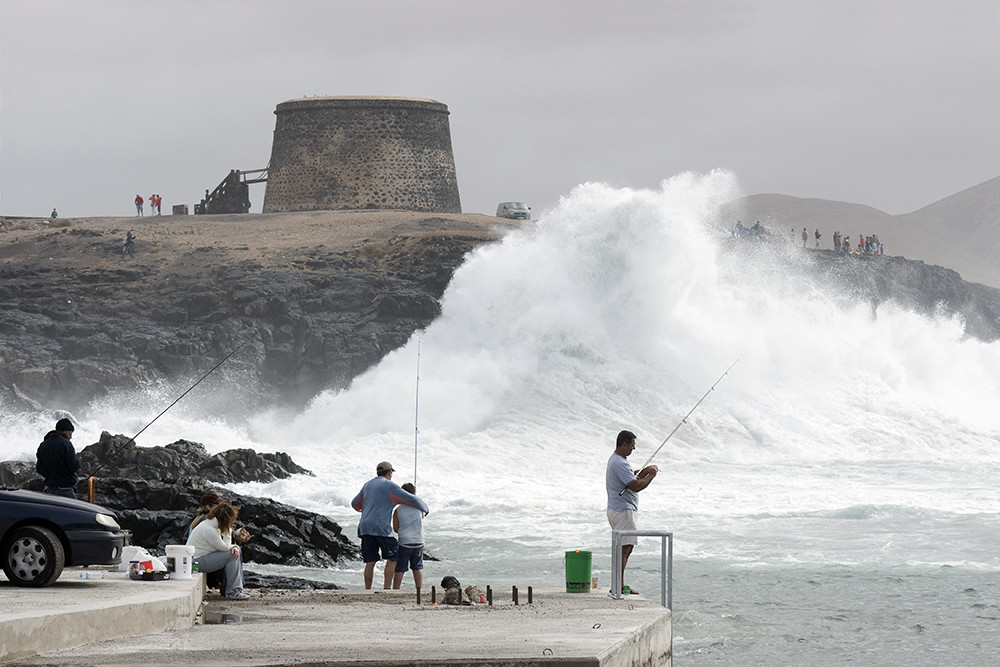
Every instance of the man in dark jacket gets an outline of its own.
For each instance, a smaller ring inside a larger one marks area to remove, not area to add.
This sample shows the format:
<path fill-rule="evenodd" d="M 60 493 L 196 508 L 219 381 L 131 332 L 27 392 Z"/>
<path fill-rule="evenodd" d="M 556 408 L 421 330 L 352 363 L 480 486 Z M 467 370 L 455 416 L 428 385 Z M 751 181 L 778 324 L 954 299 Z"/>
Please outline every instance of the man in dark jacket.
<path fill-rule="evenodd" d="M 75 499 L 75 488 L 79 480 L 76 474 L 83 466 L 71 442 L 74 427 L 70 419 L 62 418 L 56 424 L 54 430 L 47 433 L 37 452 L 36 471 L 44 478 L 45 492 Z"/>

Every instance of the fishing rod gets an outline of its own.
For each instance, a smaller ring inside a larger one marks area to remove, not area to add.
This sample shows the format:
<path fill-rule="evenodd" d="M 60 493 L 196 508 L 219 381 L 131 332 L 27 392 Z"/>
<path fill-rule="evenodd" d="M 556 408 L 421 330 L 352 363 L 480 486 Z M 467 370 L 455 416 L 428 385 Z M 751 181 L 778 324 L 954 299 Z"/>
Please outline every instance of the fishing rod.
<path fill-rule="evenodd" d="M 417 350 L 416 377 L 415 402 L 415 414 L 414 437 L 414 455 L 413 484 L 416 488 L 417 478 L 417 461 L 418 439 L 419 430 L 418 426 L 419 406 L 420 352 L 420 338 L 418 335 Z"/>
<path fill-rule="evenodd" d="M 181 394 L 169 405 L 127 441 L 117 449 L 88 476 L 92 478 L 102 469 L 112 462 L 125 448 L 134 443 L 136 438 L 140 435 L 210 375 L 247 344 L 255 338 L 257 334 L 283 314 L 283 309 L 259 327 L 242 342 L 193 384 Z"/>
<path fill-rule="evenodd" d="M 738 362 L 738 358 L 716 381 L 695 404 L 691 409 L 680 421 L 658 447 L 640 469 L 640 471 L 648 466 L 661 449 L 687 420 L 702 402 L 707 397 Z M 618 496 L 623 495 L 625 491 L 629 487 L 624 487 Z"/>

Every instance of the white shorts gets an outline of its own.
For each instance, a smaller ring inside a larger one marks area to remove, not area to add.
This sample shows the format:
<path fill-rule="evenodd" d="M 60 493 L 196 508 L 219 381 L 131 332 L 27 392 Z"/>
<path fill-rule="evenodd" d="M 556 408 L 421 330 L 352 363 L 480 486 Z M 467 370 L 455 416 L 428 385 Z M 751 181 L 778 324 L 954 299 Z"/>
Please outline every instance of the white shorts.
<path fill-rule="evenodd" d="M 637 530 L 634 517 L 635 511 L 630 509 L 628 510 L 607 510 L 607 514 L 610 525 L 613 530 Z M 637 545 L 637 536 L 622 536 L 622 545 Z"/>

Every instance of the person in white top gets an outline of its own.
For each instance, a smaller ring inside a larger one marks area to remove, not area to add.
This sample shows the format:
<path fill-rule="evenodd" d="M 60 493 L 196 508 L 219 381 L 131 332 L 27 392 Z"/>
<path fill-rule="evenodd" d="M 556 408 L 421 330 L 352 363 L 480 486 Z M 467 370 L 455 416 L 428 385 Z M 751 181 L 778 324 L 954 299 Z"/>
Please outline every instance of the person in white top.
<path fill-rule="evenodd" d="M 658 466 L 650 465 L 634 472 L 628 464 L 627 457 L 635 450 L 636 434 L 627 430 L 621 430 L 617 437 L 615 450 L 609 458 L 606 469 L 607 515 L 612 530 L 636 530 L 635 515 L 638 511 L 638 493 L 648 487 L 658 473 Z M 622 540 L 621 573 L 623 589 L 625 593 L 624 578 L 626 565 L 637 541 L 635 536 L 625 536 Z M 629 589 L 629 593 L 638 594 L 637 590 Z"/>
<path fill-rule="evenodd" d="M 206 518 L 194 527 L 186 543 L 194 548 L 194 561 L 197 565 L 199 571 L 207 573 L 224 570 L 226 598 L 236 600 L 244 600 L 250 598 L 243 590 L 243 579 L 242 560 L 240 547 L 232 544 L 232 532 L 236 525 L 238 510 L 226 501 L 221 501 L 208 514 Z"/>
<path fill-rule="evenodd" d="M 423 549 L 424 541 L 422 529 L 422 520 L 426 513 L 415 507 L 406 505 L 400 505 L 395 508 L 392 518 L 392 528 L 398 535 L 398 558 L 393 580 L 393 589 L 399 589 L 406 571 L 412 569 L 415 586 L 419 591 L 422 587 L 423 573 Z M 408 482 L 400 487 L 411 494 L 415 494 L 415 485 Z"/>

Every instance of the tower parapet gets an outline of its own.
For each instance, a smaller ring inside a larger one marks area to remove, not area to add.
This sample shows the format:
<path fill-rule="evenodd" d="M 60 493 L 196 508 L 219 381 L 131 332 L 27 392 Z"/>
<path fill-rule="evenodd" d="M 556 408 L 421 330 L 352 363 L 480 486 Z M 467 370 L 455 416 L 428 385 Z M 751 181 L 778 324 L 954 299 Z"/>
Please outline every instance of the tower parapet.
<path fill-rule="evenodd" d="M 447 105 L 433 100 L 395 97 L 319 97 L 289 100 L 275 107 L 276 122 L 263 209 L 263 213 L 308 210 L 385 209 L 448 213 L 461 213 L 451 140 Z"/>

